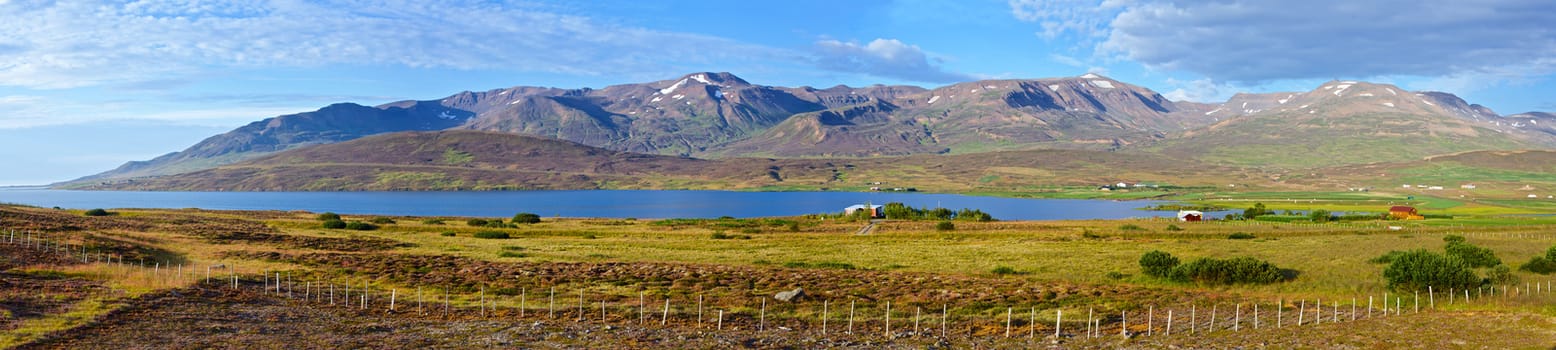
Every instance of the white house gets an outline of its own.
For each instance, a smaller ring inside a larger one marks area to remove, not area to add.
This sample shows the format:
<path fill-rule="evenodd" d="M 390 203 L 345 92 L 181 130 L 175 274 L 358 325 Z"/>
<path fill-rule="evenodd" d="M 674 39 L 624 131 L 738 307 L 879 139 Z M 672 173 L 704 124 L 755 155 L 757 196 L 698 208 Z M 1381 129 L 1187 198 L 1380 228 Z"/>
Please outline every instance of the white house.
<path fill-rule="evenodd" d="M 871 217 L 884 217 L 884 213 L 882 211 L 883 205 L 865 205 L 861 204 L 847 207 L 844 209 L 845 215 L 854 215 L 857 211 L 864 210 L 869 207 L 869 212 Z"/>
<path fill-rule="evenodd" d="M 1186 210 L 1182 210 L 1177 213 L 1177 217 L 1180 221 L 1185 222 L 1195 222 L 1202 221 L 1204 215 L 1201 211 Z"/>
<path fill-rule="evenodd" d="M 1442 186 L 1431 186 L 1427 188 L 1430 190 L 1442 190 L 1445 188 Z"/>
<path fill-rule="evenodd" d="M 1460 186 L 1462 188 L 1460 189 L 1465 189 L 1472 190 L 1477 188 L 1477 186 L 1473 184 L 1464 184 Z"/>

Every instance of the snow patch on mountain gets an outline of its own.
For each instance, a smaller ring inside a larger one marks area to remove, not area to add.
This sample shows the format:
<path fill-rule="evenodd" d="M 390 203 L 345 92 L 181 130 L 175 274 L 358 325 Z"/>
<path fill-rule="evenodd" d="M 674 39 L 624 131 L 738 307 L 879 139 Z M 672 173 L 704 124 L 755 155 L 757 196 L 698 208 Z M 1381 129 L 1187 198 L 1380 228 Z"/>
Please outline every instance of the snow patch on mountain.
<path fill-rule="evenodd" d="M 665 94 L 667 95 L 676 90 L 689 81 L 687 79 L 683 79 L 669 87 L 659 90 L 660 94 Z"/>
<path fill-rule="evenodd" d="M 1061 85 L 1056 84 L 1052 84 L 1047 86 L 1047 88 L 1053 92 L 1057 92 L 1060 86 Z"/>
<path fill-rule="evenodd" d="M 1111 89 L 1115 87 L 1110 81 L 1102 80 L 1088 80 L 1092 85 L 1100 88 Z"/>
<path fill-rule="evenodd" d="M 927 104 L 932 104 L 939 100 L 940 98 L 940 96 L 936 95 L 937 96 L 932 96 L 927 102 Z"/>

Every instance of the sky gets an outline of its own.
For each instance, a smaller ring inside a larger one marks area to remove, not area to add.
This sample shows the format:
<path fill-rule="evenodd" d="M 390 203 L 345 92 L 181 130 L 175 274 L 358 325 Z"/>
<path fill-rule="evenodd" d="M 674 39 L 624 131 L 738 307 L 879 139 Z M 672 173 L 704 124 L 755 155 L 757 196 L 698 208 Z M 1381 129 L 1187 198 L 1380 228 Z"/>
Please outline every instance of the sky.
<path fill-rule="evenodd" d="M 1220 102 L 1238 92 L 1306 91 L 1334 78 L 1389 83 L 1411 90 L 1446 91 L 1505 114 L 1556 109 L 1556 4 L 1546 0 L 1306 0 L 1161 1 L 1157 0 L 859 1 L 469 1 L 465 0 L 183 1 L 62 1 L 0 0 L 0 185 L 44 184 L 72 179 L 186 148 L 202 139 L 268 117 L 314 110 L 339 101 L 373 105 L 405 99 L 433 100 L 457 93 L 515 86 L 594 87 L 672 79 L 694 71 L 731 72 L 755 84 L 789 86 L 904 84 L 933 87 L 969 80 L 1061 77 L 1095 73 L 1152 89 L 1174 100 Z"/>

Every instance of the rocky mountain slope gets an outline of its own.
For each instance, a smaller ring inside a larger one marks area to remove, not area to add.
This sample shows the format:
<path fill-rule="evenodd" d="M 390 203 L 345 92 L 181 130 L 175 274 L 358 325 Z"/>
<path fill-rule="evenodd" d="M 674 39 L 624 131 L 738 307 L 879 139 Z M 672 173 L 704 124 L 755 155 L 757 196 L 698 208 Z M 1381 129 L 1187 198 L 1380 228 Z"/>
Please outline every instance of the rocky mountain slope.
<path fill-rule="evenodd" d="M 1237 165 L 1272 165 L 1297 168 L 1410 160 L 1432 155 L 1466 151 L 1538 148 L 1549 144 L 1549 139 L 1528 135 L 1514 135 L 1511 129 L 1498 125 L 1509 121 L 1477 105 L 1469 105 L 1449 94 L 1408 92 L 1391 85 L 1349 81 L 1330 81 L 1306 93 L 1243 94 L 1211 111 L 1206 115 L 1227 115 L 1226 119 L 1208 127 L 1187 132 L 1182 137 L 1162 142 L 1152 148 L 1174 155 Z"/>
<path fill-rule="evenodd" d="M 378 134 L 405 131 L 463 130 L 486 131 L 551 138 L 615 151 L 707 158 L 738 157 L 860 157 L 1044 149 L 1145 150 L 1243 165 L 1275 164 L 1296 165 L 1395 160 L 1463 150 L 1529 148 L 1556 145 L 1556 117 L 1535 112 L 1504 117 L 1447 93 L 1405 91 L 1393 86 L 1344 81 L 1330 82 L 1310 92 L 1239 94 L 1220 105 L 1172 101 L 1151 90 L 1093 74 L 1061 78 L 979 81 L 955 84 L 930 90 L 909 86 L 831 87 L 827 88 L 759 86 L 728 73 L 693 73 L 674 79 L 593 89 L 526 87 L 461 92 L 438 100 L 395 102 L 373 107 L 350 104 L 331 105 L 316 111 L 269 118 L 202 141 L 188 149 L 77 180 L 77 184 L 190 172 L 256 158 L 303 146 L 341 142 Z M 1294 158 L 1268 156 L 1296 152 Z"/>

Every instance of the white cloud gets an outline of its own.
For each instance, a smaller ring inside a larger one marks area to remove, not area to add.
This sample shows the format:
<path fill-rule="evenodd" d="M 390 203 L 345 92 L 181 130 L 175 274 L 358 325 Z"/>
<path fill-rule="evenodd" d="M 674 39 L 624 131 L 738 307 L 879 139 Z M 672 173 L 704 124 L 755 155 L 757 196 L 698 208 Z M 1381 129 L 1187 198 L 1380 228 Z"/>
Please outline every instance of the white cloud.
<path fill-rule="evenodd" d="M 947 71 L 937 65 L 938 59 L 934 63 L 927 53 L 917 46 L 906 44 L 898 40 L 878 38 L 866 44 L 855 42 L 845 42 L 827 39 L 816 42 L 816 65 L 824 69 L 843 72 L 860 73 L 876 76 L 922 82 L 945 83 L 977 80 L 976 76 Z"/>
<path fill-rule="evenodd" d="M 1198 1 L 1142 0 L 1120 1 L 1039 1 L 1011 0 L 1012 14 L 1015 18 L 1041 23 L 1044 36 L 1071 34 L 1087 37 L 1102 35 L 1106 38 L 1092 46 L 1096 53 L 1131 60 L 1155 69 L 1193 72 L 1220 81 L 1257 84 L 1270 81 L 1294 79 L 1366 78 L 1390 76 L 1444 77 L 1448 79 L 1514 79 L 1556 72 L 1549 58 L 1556 57 L 1556 31 L 1550 30 L 1550 23 L 1556 23 L 1556 6 L 1545 0 L 1460 1 L 1456 0 L 1376 0 L 1258 1 L 1252 0 Z"/>
<path fill-rule="evenodd" d="M 1167 78 L 1166 83 L 1174 89 L 1163 94 L 1164 97 L 1174 101 L 1213 102 L 1223 102 L 1227 100 L 1237 91 L 1234 87 L 1217 83 L 1208 78 L 1185 81 L 1171 78 Z"/>
<path fill-rule="evenodd" d="M 7 111 L 0 115 L 0 129 L 15 129 L 78 124 L 112 120 L 124 121 L 129 120 L 156 121 L 166 125 L 233 127 L 251 121 L 283 114 L 290 114 L 314 109 L 318 106 L 248 106 L 164 109 L 141 103 L 109 102 L 82 103 L 61 98 L 23 95 L 0 96 L 0 110 Z"/>
<path fill-rule="evenodd" d="M 0 80 L 0 85 L 51 89 L 113 84 L 129 84 L 228 68 L 317 67 L 341 64 L 429 68 L 484 69 L 588 75 L 628 74 L 649 71 L 678 71 L 689 65 L 748 61 L 776 57 L 796 57 L 800 54 L 703 35 L 658 31 L 600 22 L 586 17 L 548 13 L 520 5 L 470 0 L 456 1 L 407 0 L 403 1 L 332 0 L 318 2 L 178 1 L 145 0 L 127 3 L 90 1 L 0 4 Z"/>

